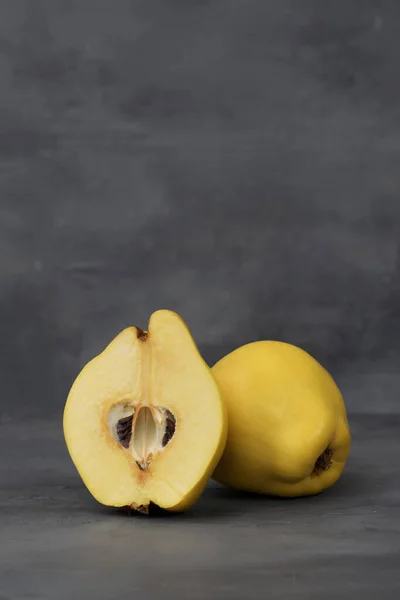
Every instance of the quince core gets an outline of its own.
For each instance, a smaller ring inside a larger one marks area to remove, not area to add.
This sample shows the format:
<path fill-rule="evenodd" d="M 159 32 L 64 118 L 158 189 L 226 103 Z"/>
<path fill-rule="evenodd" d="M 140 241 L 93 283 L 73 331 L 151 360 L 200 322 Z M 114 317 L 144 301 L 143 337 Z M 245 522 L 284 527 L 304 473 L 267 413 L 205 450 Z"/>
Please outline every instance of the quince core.
<path fill-rule="evenodd" d="M 84 367 L 72 386 L 65 405 L 63 424 L 66 443 L 71 457 L 87 488 L 100 503 L 110 506 L 127 507 L 147 513 L 150 503 L 171 511 L 182 511 L 190 507 L 200 496 L 223 451 L 227 433 L 226 413 L 216 384 L 209 368 L 203 360 L 186 325 L 175 312 L 160 309 L 151 315 L 147 331 L 134 327 L 126 328 L 97 356 Z"/>

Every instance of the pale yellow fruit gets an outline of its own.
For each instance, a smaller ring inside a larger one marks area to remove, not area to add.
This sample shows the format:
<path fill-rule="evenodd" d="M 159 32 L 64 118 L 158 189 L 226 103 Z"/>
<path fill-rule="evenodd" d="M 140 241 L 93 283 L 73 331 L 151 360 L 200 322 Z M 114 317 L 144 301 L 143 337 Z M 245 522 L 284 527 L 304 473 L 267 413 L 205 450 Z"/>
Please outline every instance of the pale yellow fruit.
<path fill-rule="evenodd" d="M 259 493 L 290 497 L 316 494 L 333 485 L 341 475 L 349 454 L 351 439 L 345 406 L 341 393 L 330 374 L 312 357 L 300 348 L 286 343 L 273 341 L 259 341 L 242 346 L 220 360 L 212 369 L 228 411 L 228 437 L 224 453 L 212 477 L 221 483 L 237 489 Z"/>
<path fill-rule="evenodd" d="M 89 491 L 102 504 L 119 507 L 127 506 L 147 513 L 150 502 L 170 511 L 182 511 L 190 507 L 200 496 L 222 453 L 226 439 L 227 417 L 217 386 L 209 368 L 202 359 L 188 329 L 180 317 L 171 311 L 159 310 L 151 315 L 147 333 L 135 327 L 124 329 L 102 352 L 85 366 L 72 386 L 65 406 L 63 424 L 66 443 L 72 459 Z"/>

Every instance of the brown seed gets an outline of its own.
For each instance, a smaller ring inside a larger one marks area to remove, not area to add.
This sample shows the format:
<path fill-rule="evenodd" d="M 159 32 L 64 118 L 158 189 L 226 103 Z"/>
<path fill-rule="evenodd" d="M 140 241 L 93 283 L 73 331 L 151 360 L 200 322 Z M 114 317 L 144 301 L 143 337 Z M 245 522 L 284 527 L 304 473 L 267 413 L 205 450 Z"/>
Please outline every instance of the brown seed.
<path fill-rule="evenodd" d="M 166 426 L 165 431 L 162 442 L 164 448 L 167 444 L 172 438 L 175 432 L 176 424 L 175 418 L 174 417 L 170 411 L 168 411 L 168 414 L 166 420 Z"/>
<path fill-rule="evenodd" d="M 121 444 L 124 448 L 128 448 L 130 441 L 132 433 L 132 429 L 133 415 L 121 418 L 117 423 L 116 430 L 118 438 Z"/>

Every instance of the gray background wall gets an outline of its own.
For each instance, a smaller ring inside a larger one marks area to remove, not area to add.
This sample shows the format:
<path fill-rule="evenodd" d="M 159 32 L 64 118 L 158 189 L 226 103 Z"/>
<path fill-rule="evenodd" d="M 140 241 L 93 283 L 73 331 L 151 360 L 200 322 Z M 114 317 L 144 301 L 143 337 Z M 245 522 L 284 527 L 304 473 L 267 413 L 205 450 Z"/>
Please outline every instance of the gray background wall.
<path fill-rule="evenodd" d="M 128 324 L 145 327 L 151 311 L 164 306 L 178 311 L 190 326 L 203 354 L 210 364 L 239 344 L 262 338 L 282 339 L 305 347 L 333 372 L 344 389 L 349 410 L 399 411 L 400 291 L 400 78 L 399 3 L 395 1 L 324 0 L 169 1 L 81 0 L 2 0 L 0 7 L 0 377 L 2 418 L 60 415 L 70 385 L 82 366 Z"/>

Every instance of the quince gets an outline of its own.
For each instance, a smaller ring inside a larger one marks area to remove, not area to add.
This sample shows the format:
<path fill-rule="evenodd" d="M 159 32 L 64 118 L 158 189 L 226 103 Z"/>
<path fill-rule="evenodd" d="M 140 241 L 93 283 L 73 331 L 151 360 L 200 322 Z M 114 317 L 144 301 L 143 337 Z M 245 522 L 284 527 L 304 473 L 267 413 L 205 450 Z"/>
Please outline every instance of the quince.
<path fill-rule="evenodd" d="M 71 458 L 89 491 L 101 504 L 118 507 L 126 506 L 147 513 L 150 502 L 170 511 L 182 511 L 190 507 L 200 496 L 222 453 L 226 439 L 227 425 L 226 412 L 210 370 L 200 355 L 187 327 L 177 314 L 167 310 L 158 310 L 151 315 L 147 332 L 135 327 L 126 328 L 97 356 L 85 366 L 73 384 L 66 402 L 63 421 L 65 439 Z"/>
<path fill-rule="evenodd" d="M 287 343 L 275 341 L 261 341 L 247 344 L 235 350 L 216 363 L 212 369 L 228 411 L 228 437 L 223 455 L 213 475 L 214 480 L 240 490 L 286 497 L 303 496 L 316 494 L 333 485 L 340 477 L 349 455 L 351 439 L 344 401 L 340 391 L 330 374 L 311 356 L 300 348 Z"/>

